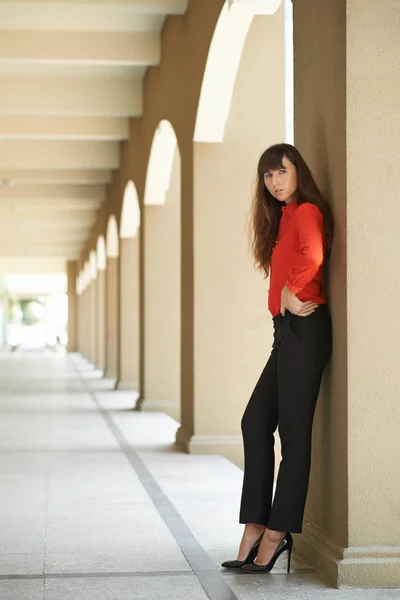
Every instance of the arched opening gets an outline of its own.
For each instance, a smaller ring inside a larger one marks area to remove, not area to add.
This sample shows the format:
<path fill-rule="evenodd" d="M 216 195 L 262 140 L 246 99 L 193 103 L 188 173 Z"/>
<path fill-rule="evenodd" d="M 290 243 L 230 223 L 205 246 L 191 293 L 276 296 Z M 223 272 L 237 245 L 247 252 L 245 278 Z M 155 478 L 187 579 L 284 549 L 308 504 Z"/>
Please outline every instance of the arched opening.
<path fill-rule="evenodd" d="M 156 130 L 153 140 L 146 177 L 145 195 L 144 204 L 147 205 L 161 206 L 165 204 L 168 191 L 170 187 L 173 163 L 177 149 L 177 139 L 173 128 L 169 121 L 162 120 Z"/>
<path fill-rule="evenodd" d="M 146 308 L 144 318 L 144 332 L 145 346 L 143 350 L 144 363 L 143 378 L 143 400 L 145 409 L 164 410 L 175 419 L 180 420 L 180 343 L 181 321 L 180 277 L 181 251 L 181 157 L 176 134 L 170 122 L 163 120 L 159 124 L 155 132 L 147 170 L 144 207 L 145 212 L 144 227 L 144 304 Z"/>
<path fill-rule="evenodd" d="M 140 226 L 140 206 L 136 187 L 132 181 L 129 181 L 125 188 L 122 206 L 121 216 L 120 235 L 120 239 L 128 239 L 137 237 Z"/>
<path fill-rule="evenodd" d="M 139 300 L 140 278 L 140 256 L 139 235 L 141 219 L 139 201 L 136 186 L 130 180 L 125 187 L 122 205 L 120 228 L 120 363 L 118 389 L 133 389 L 139 393 L 139 385 L 140 329 Z"/>
<path fill-rule="evenodd" d="M 118 227 L 116 219 L 114 215 L 111 215 L 108 221 L 106 239 L 106 254 L 108 258 L 119 258 L 119 244 Z"/>
<path fill-rule="evenodd" d="M 193 183 L 194 311 L 193 331 L 195 368 L 192 385 L 193 392 L 192 405 L 181 412 L 189 417 L 182 425 L 177 438 L 181 445 L 193 452 L 221 452 L 238 464 L 243 464 L 243 451 L 240 430 L 240 421 L 249 390 L 260 375 L 266 350 L 266 340 L 272 339 L 272 323 L 267 314 L 267 286 L 259 273 L 254 270 L 249 250 L 245 226 L 252 196 L 258 160 L 262 152 L 272 144 L 286 139 L 285 8 L 281 0 L 273 0 L 241 2 L 232 0 L 224 4 L 214 32 L 205 69 L 194 133 L 194 179 Z M 182 363 L 185 374 L 191 367 Z"/>
<path fill-rule="evenodd" d="M 106 247 L 104 237 L 105 236 L 101 235 L 98 238 L 97 242 L 96 251 L 97 267 L 98 271 L 105 271 L 106 267 Z"/>
<path fill-rule="evenodd" d="M 119 337 L 120 333 L 119 324 L 119 245 L 118 226 L 115 216 L 111 215 L 108 220 L 106 238 L 106 341 L 106 362 L 105 377 L 117 380 L 119 371 Z"/>
<path fill-rule="evenodd" d="M 266 0 L 245 2 L 236 0 L 227 0 L 221 11 L 210 46 L 202 86 L 197 114 L 194 138 L 194 142 L 222 142 L 230 110 L 234 88 L 245 43 L 255 15 L 275 15 L 281 4 L 281 0 Z"/>

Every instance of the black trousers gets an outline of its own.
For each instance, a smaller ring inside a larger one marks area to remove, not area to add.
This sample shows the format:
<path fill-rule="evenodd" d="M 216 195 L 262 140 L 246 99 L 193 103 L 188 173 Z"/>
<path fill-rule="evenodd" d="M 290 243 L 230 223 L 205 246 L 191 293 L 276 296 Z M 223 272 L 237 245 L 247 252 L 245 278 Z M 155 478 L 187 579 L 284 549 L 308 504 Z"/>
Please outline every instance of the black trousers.
<path fill-rule="evenodd" d="M 308 488 L 311 459 L 312 424 L 323 372 L 332 350 L 332 329 L 329 309 L 326 304 L 320 306 L 309 316 L 301 317 L 286 311 L 285 316 L 274 317 L 274 341 L 271 355 L 255 387 L 244 413 L 241 424 L 243 437 L 245 463 L 239 523 L 254 523 L 263 524 L 274 530 L 285 532 L 301 533 L 304 510 Z M 274 451 L 274 433 L 278 426 L 282 458 L 279 468 L 275 493 L 272 503 L 275 458 Z"/>

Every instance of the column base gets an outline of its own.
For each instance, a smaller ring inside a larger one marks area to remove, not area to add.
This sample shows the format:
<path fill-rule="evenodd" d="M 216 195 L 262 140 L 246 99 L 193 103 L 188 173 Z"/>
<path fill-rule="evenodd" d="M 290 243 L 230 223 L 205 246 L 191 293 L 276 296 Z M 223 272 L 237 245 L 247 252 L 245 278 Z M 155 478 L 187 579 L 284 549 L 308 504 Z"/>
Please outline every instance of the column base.
<path fill-rule="evenodd" d="M 153 400 L 143 399 L 140 403 L 140 409 L 146 411 L 164 412 L 175 420 L 179 422 L 180 420 L 180 403 L 175 400 Z"/>
<path fill-rule="evenodd" d="M 104 374 L 104 378 L 107 379 L 113 379 L 117 380 L 117 376 L 116 373 L 115 373 L 110 370 L 106 370 Z"/>
<path fill-rule="evenodd" d="M 202 435 L 197 435 L 189 436 L 182 426 L 178 430 L 176 436 L 176 445 L 187 453 L 194 454 L 221 454 L 233 463 L 242 468 L 244 463 L 242 437 L 239 435 L 214 435 L 210 436 Z"/>
<path fill-rule="evenodd" d="M 138 383 L 135 381 L 129 381 L 121 380 L 116 383 L 116 389 L 121 390 L 128 390 L 137 391 L 138 389 Z"/>
<path fill-rule="evenodd" d="M 377 588 L 395 588 L 400 587 L 400 547 L 355 547 L 343 548 L 328 538 L 324 532 L 314 523 L 309 523 L 305 520 L 302 534 L 297 534 L 295 540 L 296 550 L 303 559 L 315 568 L 318 574 L 329 584 L 339 589 L 360 588 L 370 589 Z"/>

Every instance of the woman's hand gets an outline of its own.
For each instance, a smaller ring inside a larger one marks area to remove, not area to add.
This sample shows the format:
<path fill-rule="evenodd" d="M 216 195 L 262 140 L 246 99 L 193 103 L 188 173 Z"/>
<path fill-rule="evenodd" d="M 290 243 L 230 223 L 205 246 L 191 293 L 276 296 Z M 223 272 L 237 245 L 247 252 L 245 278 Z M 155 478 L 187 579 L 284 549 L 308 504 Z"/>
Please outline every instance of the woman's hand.
<path fill-rule="evenodd" d="M 285 315 L 285 310 L 287 309 L 293 314 L 300 316 L 305 317 L 313 313 L 318 306 L 319 305 L 312 301 L 303 302 L 298 299 L 296 295 L 290 292 L 286 286 L 282 289 L 281 296 L 281 307 L 280 311 L 283 316 Z"/>

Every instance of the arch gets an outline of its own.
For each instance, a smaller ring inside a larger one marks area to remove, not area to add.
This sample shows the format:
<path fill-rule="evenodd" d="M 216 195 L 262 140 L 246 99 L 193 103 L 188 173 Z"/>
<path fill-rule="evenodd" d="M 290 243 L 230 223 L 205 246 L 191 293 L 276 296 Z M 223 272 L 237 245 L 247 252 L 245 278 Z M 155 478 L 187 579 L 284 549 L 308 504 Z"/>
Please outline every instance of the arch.
<path fill-rule="evenodd" d="M 112 258 L 119 258 L 119 244 L 118 227 L 116 219 L 114 215 L 110 215 L 108 222 L 106 238 L 106 251 L 107 257 Z"/>
<path fill-rule="evenodd" d="M 281 5 L 281 0 L 226 0 L 219 17 L 210 46 L 202 84 L 196 121 L 194 136 L 194 142 L 222 142 L 229 113 L 236 78 L 246 38 L 255 15 L 265 15 L 274 14 Z"/>
<path fill-rule="evenodd" d="M 93 249 L 90 253 L 89 257 L 90 269 L 90 276 L 91 280 L 95 280 L 97 277 L 97 266 L 96 253 Z"/>
<path fill-rule="evenodd" d="M 106 268 L 106 249 L 105 240 L 103 234 L 98 237 L 96 249 L 97 269 L 100 271 L 104 271 Z"/>
<path fill-rule="evenodd" d="M 135 184 L 130 180 L 125 187 L 122 207 L 120 229 L 120 239 L 129 239 L 137 237 L 140 225 L 140 209 L 138 196 Z"/>
<path fill-rule="evenodd" d="M 178 145 L 176 134 L 170 122 L 166 120 L 162 120 L 159 124 L 155 133 L 152 144 L 146 178 L 144 204 L 147 205 L 164 205 L 170 184 L 172 168 L 175 155 Z"/>

